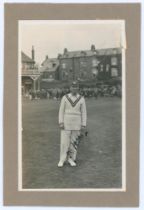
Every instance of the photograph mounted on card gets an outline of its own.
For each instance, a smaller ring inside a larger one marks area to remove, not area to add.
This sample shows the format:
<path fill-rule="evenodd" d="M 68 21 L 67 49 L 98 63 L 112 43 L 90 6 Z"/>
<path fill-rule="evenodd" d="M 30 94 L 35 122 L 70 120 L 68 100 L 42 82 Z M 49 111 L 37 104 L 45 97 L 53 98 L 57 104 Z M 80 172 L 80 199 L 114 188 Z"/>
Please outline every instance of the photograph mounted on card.
<path fill-rule="evenodd" d="M 83 206 L 137 206 L 139 198 L 138 192 L 139 184 L 138 179 L 139 169 L 138 165 L 139 147 L 139 86 L 140 64 L 140 4 L 67 4 L 5 4 L 5 59 L 5 93 L 4 132 L 5 136 L 4 145 L 4 201 L 5 205 L 12 205 Z M 135 19 L 138 24 L 133 25 L 132 14 L 133 10 L 136 14 Z M 86 16 L 81 14 L 86 8 L 88 12 Z M 110 8 L 114 8 L 113 13 L 109 13 Z M 136 52 L 132 60 L 133 48 Z M 132 85 L 135 80 L 136 88 Z M 55 10 L 59 10 L 57 16 Z M 13 90 L 13 96 L 9 93 Z M 11 39 L 8 38 L 11 33 Z M 38 8 L 39 12 L 35 13 Z"/>

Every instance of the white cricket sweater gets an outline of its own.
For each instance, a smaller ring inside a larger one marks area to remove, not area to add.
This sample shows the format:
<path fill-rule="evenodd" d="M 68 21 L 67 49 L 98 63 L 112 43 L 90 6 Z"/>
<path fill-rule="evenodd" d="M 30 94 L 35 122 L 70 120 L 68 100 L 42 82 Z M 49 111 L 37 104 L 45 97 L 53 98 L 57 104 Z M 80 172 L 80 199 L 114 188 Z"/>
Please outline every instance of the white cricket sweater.
<path fill-rule="evenodd" d="M 62 97 L 59 112 L 59 124 L 62 123 L 64 123 L 64 129 L 67 130 L 80 130 L 81 128 L 81 126 L 86 126 L 87 114 L 86 110 L 86 106 L 84 97 L 83 97 L 78 94 L 75 96 L 74 96 L 70 93 Z"/>

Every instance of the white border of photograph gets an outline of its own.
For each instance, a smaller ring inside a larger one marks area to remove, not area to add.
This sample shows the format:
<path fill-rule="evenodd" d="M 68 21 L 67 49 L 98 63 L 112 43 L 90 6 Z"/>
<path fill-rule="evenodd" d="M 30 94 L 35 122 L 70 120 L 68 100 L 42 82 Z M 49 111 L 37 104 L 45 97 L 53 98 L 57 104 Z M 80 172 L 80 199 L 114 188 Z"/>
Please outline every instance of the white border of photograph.
<path fill-rule="evenodd" d="M 94 192 L 92 191 L 103 192 L 111 192 L 126 191 L 126 127 L 126 88 L 126 77 L 125 79 L 126 72 L 125 63 L 126 57 L 125 59 L 126 43 L 125 22 L 124 20 L 19 20 L 18 25 L 18 78 L 18 126 L 19 124 L 18 131 L 18 190 L 21 191 L 74 191 L 87 191 Z M 58 188 L 52 189 L 54 188 L 44 189 L 30 189 L 32 188 L 24 189 L 22 187 L 22 107 L 21 86 L 21 50 L 20 25 L 23 24 L 46 24 L 44 23 L 51 24 L 56 24 L 60 23 L 67 24 L 104 24 L 106 23 L 111 24 L 115 24 L 120 23 L 122 28 L 121 33 L 121 46 L 120 46 L 122 50 L 122 188 L 106 188 L 108 189 L 101 188 L 97 188 L 93 189 L 89 188 L 82 188 L 70 189 Z"/>

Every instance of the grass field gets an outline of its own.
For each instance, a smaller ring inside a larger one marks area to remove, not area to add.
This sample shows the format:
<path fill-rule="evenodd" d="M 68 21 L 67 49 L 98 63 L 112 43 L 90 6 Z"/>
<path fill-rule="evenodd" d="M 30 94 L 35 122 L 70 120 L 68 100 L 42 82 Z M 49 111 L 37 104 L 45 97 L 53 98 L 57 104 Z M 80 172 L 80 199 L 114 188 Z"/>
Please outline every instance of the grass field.
<path fill-rule="evenodd" d="M 84 138 L 80 143 L 78 150 L 77 163 L 77 167 L 71 167 L 67 164 L 62 168 L 58 168 L 57 164 L 59 160 L 60 136 L 60 132 L 58 126 L 58 110 L 60 101 L 50 100 L 34 100 L 36 101 L 23 100 L 22 107 L 23 116 L 22 120 L 23 124 L 22 147 L 23 188 L 41 189 L 52 188 L 121 188 L 122 183 L 121 168 L 121 151 L 122 147 L 121 142 L 121 99 L 117 98 L 100 98 L 96 100 L 92 99 L 86 100 L 88 116 L 88 137 Z"/>

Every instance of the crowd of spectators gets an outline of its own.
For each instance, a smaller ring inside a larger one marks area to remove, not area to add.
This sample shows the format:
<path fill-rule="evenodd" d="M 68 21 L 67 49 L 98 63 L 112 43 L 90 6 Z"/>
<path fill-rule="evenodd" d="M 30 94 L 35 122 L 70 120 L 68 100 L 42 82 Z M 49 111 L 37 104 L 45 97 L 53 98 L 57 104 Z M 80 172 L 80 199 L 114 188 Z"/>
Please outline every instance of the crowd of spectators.
<path fill-rule="evenodd" d="M 99 97 L 120 97 L 120 99 L 122 94 L 121 85 L 100 85 L 102 86 L 92 87 L 80 87 L 79 92 L 82 95 L 86 98 L 93 98 L 97 99 Z M 33 100 L 34 99 L 53 99 L 57 100 L 61 99 L 64 95 L 70 92 L 69 88 L 52 88 L 50 89 L 42 89 L 38 91 L 33 92 L 35 91 L 30 90 L 28 95 L 29 99 Z"/>

